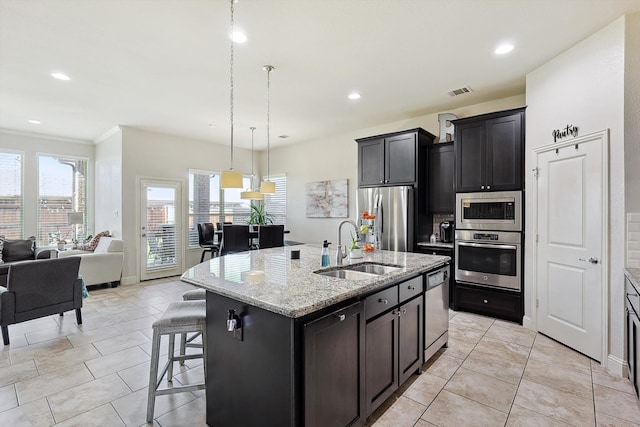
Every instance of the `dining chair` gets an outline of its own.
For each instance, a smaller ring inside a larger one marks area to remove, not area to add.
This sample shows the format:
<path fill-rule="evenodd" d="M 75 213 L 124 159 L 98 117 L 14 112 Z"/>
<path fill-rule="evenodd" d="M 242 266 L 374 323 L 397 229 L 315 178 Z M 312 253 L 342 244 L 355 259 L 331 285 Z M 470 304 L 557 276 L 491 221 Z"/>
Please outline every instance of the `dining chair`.
<path fill-rule="evenodd" d="M 258 245 L 260 249 L 284 246 L 284 225 L 261 225 L 258 230 Z"/>
<path fill-rule="evenodd" d="M 220 252 L 220 246 L 215 243 L 215 229 L 213 223 L 198 223 L 197 226 L 198 227 L 199 245 L 203 250 L 200 262 L 202 263 L 207 252 L 211 252 L 211 257 L 213 257 Z"/>
<path fill-rule="evenodd" d="M 222 243 L 220 255 L 231 253 L 241 252 L 250 250 L 250 242 L 249 225 L 243 225 L 223 224 Z"/>

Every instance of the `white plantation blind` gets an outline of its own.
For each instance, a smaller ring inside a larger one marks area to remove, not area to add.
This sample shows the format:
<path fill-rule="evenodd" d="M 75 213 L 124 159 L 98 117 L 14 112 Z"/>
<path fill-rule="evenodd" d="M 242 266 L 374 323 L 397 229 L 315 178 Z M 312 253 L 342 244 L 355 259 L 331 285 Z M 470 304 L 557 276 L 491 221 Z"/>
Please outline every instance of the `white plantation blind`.
<path fill-rule="evenodd" d="M 22 170 L 23 154 L 14 152 L 0 152 L 0 188 L 0 236 L 4 236 L 9 239 L 18 239 L 22 238 L 23 224 L 23 204 L 22 181 Z"/>
<path fill-rule="evenodd" d="M 276 194 L 269 194 L 265 195 L 265 204 L 266 212 L 272 215 L 274 224 L 279 224 L 286 225 L 287 201 L 287 179 L 285 174 L 273 175 L 268 177 L 270 181 L 274 182 L 276 187 Z"/>

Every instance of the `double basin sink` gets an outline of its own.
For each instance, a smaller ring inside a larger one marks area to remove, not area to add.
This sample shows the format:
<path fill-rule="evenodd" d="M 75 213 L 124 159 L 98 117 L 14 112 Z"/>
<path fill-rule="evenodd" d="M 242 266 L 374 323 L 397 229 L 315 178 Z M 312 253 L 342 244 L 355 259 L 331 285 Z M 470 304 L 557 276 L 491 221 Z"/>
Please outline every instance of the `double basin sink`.
<path fill-rule="evenodd" d="M 350 280 L 363 280 L 397 271 L 403 268 L 399 266 L 374 263 L 358 263 L 360 264 L 348 265 L 330 270 L 319 270 L 314 272 L 314 273 L 325 276 Z"/>

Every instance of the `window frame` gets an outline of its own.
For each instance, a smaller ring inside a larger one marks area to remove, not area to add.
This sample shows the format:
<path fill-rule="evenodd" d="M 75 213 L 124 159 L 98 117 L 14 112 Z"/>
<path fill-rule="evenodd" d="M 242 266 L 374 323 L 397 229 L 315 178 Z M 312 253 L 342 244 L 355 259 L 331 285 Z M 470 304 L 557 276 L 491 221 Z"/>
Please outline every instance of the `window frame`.
<path fill-rule="evenodd" d="M 24 239 L 25 221 L 25 173 L 26 155 L 25 151 L 2 148 L 0 150 L 0 154 L 16 155 L 20 157 L 20 170 L 19 177 L 20 193 L 19 197 L 20 205 L 20 215 L 18 231 L 18 236 L 7 236 L 9 239 L 17 237 L 19 239 Z M 5 235 L 4 231 L 0 230 L 0 235 Z"/>

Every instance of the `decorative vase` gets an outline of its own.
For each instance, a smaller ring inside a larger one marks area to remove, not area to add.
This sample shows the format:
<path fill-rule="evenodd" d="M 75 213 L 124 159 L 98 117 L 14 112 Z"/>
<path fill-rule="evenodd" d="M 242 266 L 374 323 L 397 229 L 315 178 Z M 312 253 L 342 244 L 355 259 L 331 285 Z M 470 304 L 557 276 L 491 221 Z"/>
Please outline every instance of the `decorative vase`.
<path fill-rule="evenodd" d="M 351 249 L 350 254 L 350 258 L 354 259 L 361 258 L 363 257 L 363 253 L 361 248 L 354 248 L 356 249 Z"/>
<path fill-rule="evenodd" d="M 63 251 L 65 248 L 65 243 L 61 242 L 57 243 L 57 248 L 59 251 Z"/>

